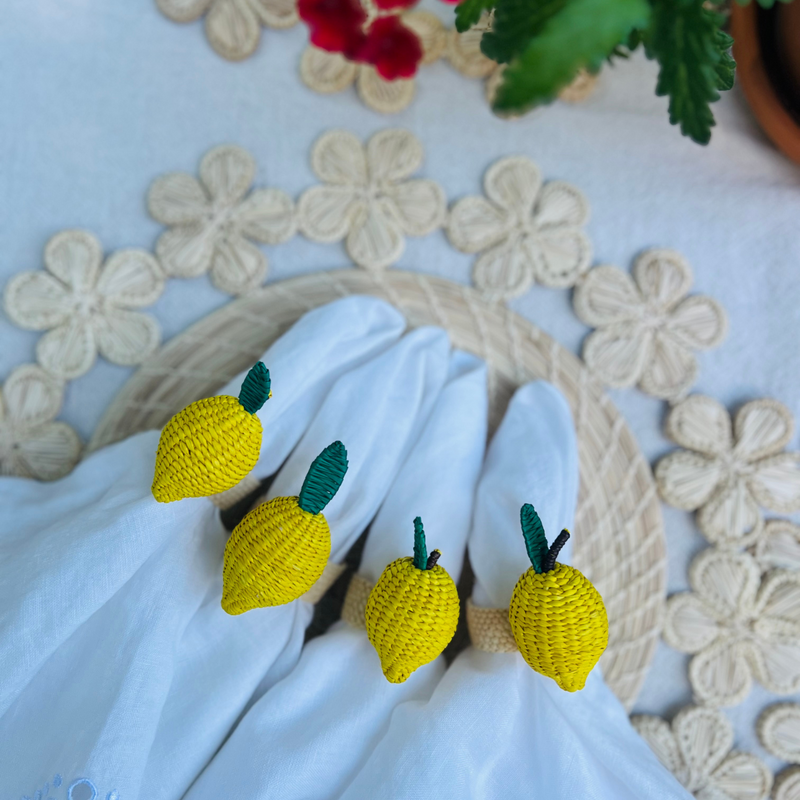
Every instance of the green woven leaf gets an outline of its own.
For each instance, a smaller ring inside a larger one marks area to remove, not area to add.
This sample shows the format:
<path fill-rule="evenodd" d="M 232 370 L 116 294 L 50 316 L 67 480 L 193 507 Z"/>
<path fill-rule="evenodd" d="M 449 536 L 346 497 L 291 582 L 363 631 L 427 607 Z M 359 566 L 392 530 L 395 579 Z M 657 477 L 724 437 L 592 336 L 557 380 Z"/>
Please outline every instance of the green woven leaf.
<path fill-rule="evenodd" d="M 719 70 L 721 65 L 724 74 L 728 68 L 723 63 L 723 53 L 718 35 L 720 16 L 705 9 L 702 0 L 653 0 L 651 23 L 645 35 L 645 42 L 648 55 L 657 59 L 661 65 L 655 94 L 670 97 L 669 107 L 670 123 L 680 125 L 681 132 L 702 145 L 710 141 L 711 129 L 715 122 L 709 105 L 719 99 L 718 88 L 722 88 Z"/>
<path fill-rule="evenodd" d="M 425 570 L 427 567 L 428 556 L 427 552 L 426 539 L 421 518 L 417 516 L 414 520 L 414 553 L 413 562 L 416 569 Z"/>
<path fill-rule="evenodd" d="M 730 51 L 733 44 L 733 38 L 721 29 L 717 29 L 715 39 L 715 44 L 720 54 L 720 60 L 716 67 L 717 82 L 716 83 L 717 89 L 721 91 L 727 91 L 733 88 L 735 75 L 735 69 L 736 65 Z"/>
<path fill-rule="evenodd" d="M 497 0 L 492 30 L 484 34 L 481 40 L 481 49 L 484 55 L 498 63 L 507 63 L 524 51 L 533 37 L 538 35 L 549 20 L 564 8 L 569 0 Z"/>
<path fill-rule="evenodd" d="M 559 90 L 573 80 L 579 69 L 597 70 L 617 46 L 626 42 L 632 30 L 646 26 L 650 11 L 648 0 L 569 0 L 557 13 L 552 14 L 524 50 L 507 68 L 494 102 L 495 109 L 502 112 L 518 112 L 553 99 Z"/>
<path fill-rule="evenodd" d="M 548 551 L 548 545 L 542 523 L 532 504 L 525 504 L 521 507 L 520 518 L 522 531 L 528 555 L 535 572 L 541 574 L 544 570 L 544 566 Z"/>
<path fill-rule="evenodd" d="M 455 26 L 457 31 L 462 33 L 468 30 L 479 21 L 482 12 L 491 10 L 495 4 L 495 0 L 463 0 L 456 6 L 455 15 Z"/>
<path fill-rule="evenodd" d="M 240 403 L 248 413 L 253 414 L 259 410 L 270 396 L 271 384 L 270 373 L 262 362 L 257 362 L 249 371 L 244 380 L 238 398 Z"/>
<path fill-rule="evenodd" d="M 302 487 L 298 500 L 299 507 L 308 513 L 317 514 L 321 512 L 334 496 L 340 487 L 348 468 L 347 452 L 344 446 L 339 440 L 326 447 L 316 458 L 309 469 Z"/>

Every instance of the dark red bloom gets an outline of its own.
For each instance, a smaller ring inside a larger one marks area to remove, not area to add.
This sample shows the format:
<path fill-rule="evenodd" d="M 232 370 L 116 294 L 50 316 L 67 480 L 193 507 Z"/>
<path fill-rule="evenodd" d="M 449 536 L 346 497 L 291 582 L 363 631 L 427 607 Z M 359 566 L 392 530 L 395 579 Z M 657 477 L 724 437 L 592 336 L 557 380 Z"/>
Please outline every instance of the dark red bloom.
<path fill-rule="evenodd" d="M 404 10 L 410 8 L 416 4 L 419 0 L 372 0 L 377 8 L 383 10 L 391 10 L 400 9 Z"/>
<path fill-rule="evenodd" d="M 410 29 L 403 24 L 397 15 L 377 18 L 368 30 L 364 42 L 354 55 L 354 59 L 373 65 L 380 76 L 386 80 L 413 77 L 423 56 L 422 46 L 419 37 Z"/>
<path fill-rule="evenodd" d="M 340 52 L 349 56 L 363 47 L 366 37 L 362 29 L 367 17 L 360 0 L 298 0 L 298 12 L 301 19 L 309 26 L 311 43 L 320 48 L 330 52 Z"/>

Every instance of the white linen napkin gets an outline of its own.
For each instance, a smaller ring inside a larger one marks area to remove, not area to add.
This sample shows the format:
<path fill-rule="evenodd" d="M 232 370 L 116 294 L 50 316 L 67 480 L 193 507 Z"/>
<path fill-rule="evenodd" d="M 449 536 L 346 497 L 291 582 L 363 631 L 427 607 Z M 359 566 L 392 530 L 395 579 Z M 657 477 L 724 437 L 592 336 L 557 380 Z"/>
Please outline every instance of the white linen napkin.
<path fill-rule="evenodd" d="M 97 790 L 136 798 L 150 749 L 160 747 L 161 733 L 175 737 L 180 719 L 200 719 L 207 727 L 181 732 L 171 763 L 163 765 L 175 795 L 156 793 L 150 796 L 179 797 L 223 740 L 256 684 L 264 678 L 262 639 L 268 639 L 277 675 L 292 665 L 303 641 L 290 619 L 244 619 L 235 626 L 219 607 L 221 566 L 225 537 L 216 508 L 205 498 L 165 505 L 156 503 L 150 491 L 159 432 L 148 432 L 89 456 L 68 478 L 51 485 L 10 478 L 0 479 L 0 499 L 4 520 L 0 537 L 0 689 L 0 787 L 14 796 L 35 795 L 58 774 L 62 780 L 91 780 Z M 272 346 L 265 356 L 282 377 L 281 397 L 297 400 L 289 408 L 282 398 L 265 421 L 263 450 L 274 459 L 294 445 L 315 414 L 330 386 L 351 368 L 386 350 L 403 332 L 404 318 L 387 304 L 371 298 L 348 298 L 310 313 Z M 211 690 L 209 647 L 227 646 L 229 660 Z"/>
<path fill-rule="evenodd" d="M 267 692 L 248 712 L 187 795 L 187 800 L 222 797 L 271 798 L 306 800 L 338 797 L 385 731 L 391 712 L 399 702 L 427 700 L 445 671 L 443 656 L 415 671 L 404 684 L 391 684 L 383 676 L 379 659 L 364 630 L 339 621 L 329 632 L 307 644 L 295 670 Z M 369 529 L 359 573 L 373 583 L 390 561 L 413 553 L 413 518 L 421 515 L 425 527 L 429 552 L 437 548 L 443 553 L 439 562 L 458 581 L 471 518 L 473 497 L 485 446 L 487 417 L 486 369 L 481 360 L 457 351 L 451 356 L 448 378 L 428 422 Z"/>
<path fill-rule="evenodd" d="M 578 798 L 585 800 L 689 800 L 690 796 L 661 764 L 630 725 L 625 710 L 605 684 L 597 667 L 581 692 L 569 693 L 529 668 L 518 653 L 486 653 L 470 647 L 458 656 L 427 702 L 405 703 L 395 710 L 388 731 L 358 775 L 341 796 L 342 800 L 428 798 L 459 800 L 526 797 L 559 800 Z M 476 575 L 475 601 L 493 607 L 506 607 L 517 579 L 530 566 L 520 529 L 519 514 L 522 503 L 532 502 L 541 516 L 549 541 L 572 522 L 576 500 L 578 454 L 568 405 L 552 386 L 539 382 L 525 386 L 515 394 L 504 420 L 492 442 L 478 488 L 473 529 L 469 541 L 470 559 Z"/>
<path fill-rule="evenodd" d="M 331 442 L 340 439 L 347 447 L 349 466 L 343 484 L 324 512 L 331 528 L 331 561 L 340 562 L 372 519 L 432 409 L 446 377 L 450 344 L 443 329 L 426 327 L 411 332 L 379 356 L 340 377 L 322 403 L 322 407 L 269 488 L 267 498 L 296 495 L 314 458 Z M 300 657 L 305 632 L 314 608 L 300 599 L 284 606 L 253 610 L 233 618 L 220 609 L 223 537 L 215 570 L 205 601 L 183 634 L 178 667 L 149 756 L 141 797 L 179 798 L 214 753 L 245 707 L 289 672 Z"/>

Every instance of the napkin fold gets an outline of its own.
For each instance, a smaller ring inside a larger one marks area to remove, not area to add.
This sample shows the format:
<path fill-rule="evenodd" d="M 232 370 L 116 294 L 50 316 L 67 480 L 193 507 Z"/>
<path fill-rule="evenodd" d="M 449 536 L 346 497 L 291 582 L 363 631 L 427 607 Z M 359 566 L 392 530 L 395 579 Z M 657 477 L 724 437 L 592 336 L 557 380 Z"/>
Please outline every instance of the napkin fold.
<path fill-rule="evenodd" d="M 338 797 L 384 733 L 392 711 L 400 702 L 427 700 L 445 671 L 443 657 L 419 668 L 401 685 L 390 684 L 382 674 L 380 660 L 362 629 L 340 621 L 328 633 L 309 642 L 294 671 L 273 687 L 251 708 L 190 791 L 186 800 L 220 797 L 303 799 Z M 447 380 L 426 424 L 382 504 L 366 541 L 359 574 L 374 583 L 389 562 L 413 553 L 413 519 L 420 514 L 425 524 L 429 550 L 441 549 L 440 562 L 457 582 L 460 573 L 472 511 L 473 496 L 485 448 L 487 416 L 486 367 L 479 359 L 457 351 L 450 357 Z"/>
<path fill-rule="evenodd" d="M 314 607 L 301 600 L 277 607 L 256 609 L 232 618 L 220 609 L 223 536 L 213 579 L 209 583 L 204 603 L 187 627 L 179 645 L 178 668 L 151 748 L 140 796 L 178 799 L 212 756 L 245 708 L 291 671 L 299 658 Z M 427 419 L 446 378 L 450 345 L 445 331 L 427 326 L 409 333 L 385 351 L 337 379 L 304 434 L 269 488 L 267 499 L 298 494 L 310 464 L 327 445 L 338 439 L 346 445 L 350 466 L 341 487 L 324 512 L 331 531 L 332 561 L 341 561 L 374 516 L 404 459 Z"/>
<path fill-rule="evenodd" d="M 394 711 L 389 728 L 357 776 L 340 796 L 344 800 L 371 798 L 428 798 L 461 800 L 508 797 L 583 798 L 597 800 L 689 800 L 690 796 L 661 764 L 631 726 L 624 708 L 604 683 L 599 668 L 595 668 L 581 692 L 565 693 L 550 679 L 531 671 L 519 653 L 487 653 L 469 647 L 457 657 L 427 702 L 403 703 Z M 525 501 L 535 504 L 550 541 L 573 520 L 577 486 L 577 450 L 569 407 L 557 389 L 539 381 L 518 390 L 490 446 L 477 491 L 474 522 L 469 541 L 470 559 L 476 575 L 476 601 L 492 606 L 507 605 L 515 582 L 530 565 L 520 529 L 519 510 Z"/>
<path fill-rule="evenodd" d="M 179 797 L 224 739 L 255 686 L 266 677 L 263 662 L 252 667 L 264 649 L 260 640 L 269 638 L 273 680 L 292 667 L 303 640 L 292 619 L 244 618 L 235 623 L 219 609 L 221 565 L 226 536 L 215 507 L 204 497 L 166 505 L 156 503 L 150 491 L 159 432 L 147 432 L 91 455 L 67 478 L 49 485 L 12 478 L 0 478 L 0 503 L 4 518 L 0 540 L 0 739 L 1 788 L 13 796 L 35 795 L 57 775 L 64 781 L 89 780 L 99 795 L 116 791 L 129 798 L 138 796 L 144 771 L 159 788 L 148 796 Z M 263 450 L 267 469 L 283 460 L 317 412 L 331 386 L 351 369 L 382 353 L 402 335 L 404 318 L 380 299 L 348 298 L 311 312 L 278 340 L 263 358 L 275 364 L 282 381 L 281 399 L 264 420 Z M 215 645 L 228 648 L 226 668 L 209 673 L 218 663 L 210 656 Z M 195 719 L 205 728 L 182 727 Z"/>

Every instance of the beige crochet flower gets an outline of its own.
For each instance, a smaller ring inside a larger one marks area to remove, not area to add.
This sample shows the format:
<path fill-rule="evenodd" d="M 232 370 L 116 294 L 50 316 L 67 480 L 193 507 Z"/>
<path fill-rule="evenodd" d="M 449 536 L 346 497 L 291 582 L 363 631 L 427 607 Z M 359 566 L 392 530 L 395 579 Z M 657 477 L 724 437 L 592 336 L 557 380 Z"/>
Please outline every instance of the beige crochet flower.
<path fill-rule="evenodd" d="M 556 180 L 543 186 L 539 168 L 527 157 L 508 157 L 495 162 L 488 170 L 483 181 L 486 197 L 472 196 L 458 201 L 452 208 L 447 230 L 451 243 L 462 252 L 480 253 L 473 268 L 473 282 L 491 300 L 508 299 L 525 293 L 535 281 L 550 287 L 568 287 L 573 285 L 591 262 L 591 244 L 581 228 L 588 220 L 589 207 L 584 197 L 574 186 Z"/>
<path fill-rule="evenodd" d="M 7 379 L 0 393 L 0 475 L 9 475 L 46 480 L 54 480 L 67 474 L 79 460 L 81 443 L 75 431 L 65 423 L 52 421 L 61 409 L 64 385 L 37 366 L 25 365 L 15 369 Z"/>
<path fill-rule="evenodd" d="M 792 767 L 785 770 L 776 776 L 773 796 L 773 800 L 800 800 L 800 767 Z"/>
<path fill-rule="evenodd" d="M 303 53 L 300 66 L 301 78 L 307 86 L 318 93 L 327 94 L 338 93 L 356 84 L 358 94 L 365 105 L 377 112 L 387 114 L 397 113 L 408 107 L 415 96 L 416 78 L 387 81 L 380 77 L 372 66 L 351 62 L 341 54 L 328 52 L 310 45 Z M 422 66 L 431 64 L 438 60 L 444 51 L 446 40 L 445 28 L 438 18 L 429 12 L 421 11 L 411 11 L 402 15 L 404 24 L 416 32 L 420 38 L 423 49 Z"/>
<path fill-rule="evenodd" d="M 583 348 L 583 359 L 590 368 L 607 385 L 618 388 L 638 385 L 649 394 L 667 400 L 677 400 L 691 388 L 697 376 L 698 366 L 692 351 L 709 349 L 718 345 L 727 333 L 727 319 L 723 308 L 711 298 L 699 295 L 686 298 L 693 280 L 690 266 L 679 254 L 668 250 L 652 250 L 641 255 L 633 267 L 633 278 L 613 265 L 592 269 L 576 289 L 573 301 L 576 314 L 585 324 L 598 328 L 587 339 Z"/>
<path fill-rule="evenodd" d="M 446 214 L 445 194 L 438 184 L 428 179 L 408 179 L 423 163 L 423 149 L 417 138 L 405 130 L 389 129 L 375 134 L 364 147 L 352 133 L 339 130 L 327 132 L 315 144 L 312 153 L 312 168 L 325 185 L 311 187 L 301 197 L 298 204 L 299 229 L 311 240 L 324 243 L 336 242 L 346 237 L 346 251 L 357 265 L 373 271 L 388 267 L 401 257 L 405 244 L 404 236 L 424 236 L 442 225 Z"/>
<path fill-rule="evenodd" d="M 761 713 L 757 723 L 757 731 L 760 740 L 765 749 L 777 758 L 795 764 L 800 764 L 800 703 L 783 703 L 770 706 Z"/>
<path fill-rule="evenodd" d="M 195 20 L 206 14 L 205 25 L 207 37 L 214 50 L 224 58 L 234 61 L 245 59 L 253 53 L 259 44 L 262 25 L 278 29 L 288 28 L 296 24 L 299 19 L 296 8 L 296 0 L 155 0 L 159 8 L 170 20 L 183 23 Z"/>
<path fill-rule="evenodd" d="M 95 237 L 85 231 L 69 230 L 55 235 L 45 247 L 44 261 L 47 272 L 24 272 L 12 278 L 7 285 L 4 298 L 6 312 L 14 323 L 27 330 L 49 330 L 38 342 L 36 350 L 39 364 L 59 379 L 72 380 L 87 372 L 94 364 L 98 350 L 108 361 L 125 366 L 141 363 L 160 343 L 160 329 L 155 319 L 148 315 L 130 310 L 153 304 L 163 291 L 164 279 L 159 265 L 150 254 L 137 249 L 116 252 L 103 264 L 102 246 Z"/>
<path fill-rule="evenodd" d="M 673 773 L 682 785 L 699 800 L 764 800 L 769 794 L 772 783 L 772 774 L 763 762 L 754 755 L 733 751 L 734 733 L 732 725 L 722 713 L 714 709 L 690 706 L 681 710 L 670 725 L 659 717 L 641 715 L 630 718 L 633 726 L 648 743 L 663 765 Z"/>
<path fill-rule="evenodd" d="M 295 234 L 296 224 L 293 201 L 285 192 L 275 189 L 256 190 L 247 195 L 256 173 L 256 163 L 248 152 L 239 147 L 226 145 L 213 149 L 205 155 L 200 164 L 200 181 L 187 173 L 171 173 L 156 179 L 149 190 L 148 207 L 151 215 L 159 222 L 172 227 L 160 236 L 156 246 L 156 253 L 168 275 L 184 278 L 196 277 L 210 270 L 213 284 L 222 291 L 239 295 L 263 283 L 268 267 L 266 256 L 248 240 L 271 244 L 283 242 Z"/>
<path fill-rule="evenodd" d="M 732 706 L 744 701 L 750 691 L 753 676 L 768 690 L 781 696 L 800 691 L 800 573 L 775 569 L 762 580 L 758 564 L 750 555 L 711 548 L 700 553 L 691 564 L 689 575 L 692 591 L 675 595 L 668 600 L 663 636 L 668 644 L 679 651 L 694 654 L 689 666 L 689 677 L 696 697 L 707 705 Z"/>
<path fill-rule="evenodd" d="M 781 514 L 800 510 L 800 455 L 781 451 L 793 435 L 793 419 L 787 408 L 774 400 L 762 399 L 745 404 L 738 412 L 733 425 L 726 409 L 717 401 L 707 396 L 693 395 L 674 407 L 667 418 L 666 433 L 674 442 L 688 449 L 671 452 L 656 465 L 655 474 L 661 496 L 669 504 L 685 510 L 698 510 L 697 525 L 708 540 L 719 545 L 747 546 L 758 540 L 764 527 L 758 505 Z"/>
<path fill-rule="evenodd" d="M 753 548 L 753 553 L 763 572 L 775 568 L 779 568 L 800 571 L 800 527 L 787 520 L 777 519 L 767 521 L 757 539 Z"/>

